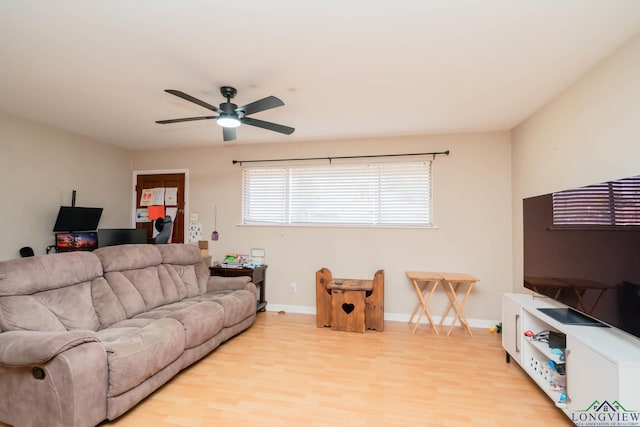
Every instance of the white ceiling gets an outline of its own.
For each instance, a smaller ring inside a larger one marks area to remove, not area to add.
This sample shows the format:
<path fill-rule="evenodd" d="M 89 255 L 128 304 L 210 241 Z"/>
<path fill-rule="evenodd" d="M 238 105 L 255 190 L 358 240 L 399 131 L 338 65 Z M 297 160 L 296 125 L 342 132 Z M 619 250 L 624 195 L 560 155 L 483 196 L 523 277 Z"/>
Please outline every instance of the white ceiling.
<path fill-rule="evenodd" d="M 373 136 L 500 130 L 510 130 L 634 35 L 640 33 L 640 1 L 636 0 L 269 0 L 216 1 L 212 0 L 0 0 L 0 110 L 113 144 L 135 149 L 222 144 L 222 131 L 213 120 L 165 125 L 154 124 L 154 120 L 208 115 L 212 112 L 166 93 L 163 89 L 177 89 L 215 105 L 224 101 L 218 87 L 229 84 L 238 88 L 237 105 L 242 105 L 272 94 L 282 99 L 286 106 L 252 115 L 256 118 L 296 127 L 295 134 L 288 136 L 245 125 L 238 129 L 238 143 L 316 140 Z"/>

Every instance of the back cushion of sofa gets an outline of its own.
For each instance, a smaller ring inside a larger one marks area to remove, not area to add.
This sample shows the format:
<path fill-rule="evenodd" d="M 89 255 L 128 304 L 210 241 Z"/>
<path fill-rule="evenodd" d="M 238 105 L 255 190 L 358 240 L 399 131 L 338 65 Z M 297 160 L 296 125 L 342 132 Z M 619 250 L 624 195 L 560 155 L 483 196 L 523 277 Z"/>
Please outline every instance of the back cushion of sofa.
<path fill-rule="evenodd" d="M 113 294 L 120 304 L 123 312 L 101 310 L 101 305 L 95 304 L 104 327 L 118 321 L 120 316 L 124 315 L 128 318 L 162 305 L 178 301 L 187 296 L 186 291 L 176 284 L 165 266 L 161 264 L 162 258 L 157 245 L 136 244 L 105 247 L 94 251 L 101 261 L 104 271 L 104 276 Z M 108 290 L 101 288 L 99 294 L 101 301 L 105 302 L 112 299 Z M 106 308 L 110 309 L 114 307 L 110 304 L 105 304 Z"/>
<path fill-rule="evenodd" d="M 160 253 L 154 245 L 119 245 L 100 248 L 94 251 L 102 263 L 105 278 L 111 290 L 119 302 L 127 318 L 168 302 L 164 300 L 158 270 L 161 260 Z M 109 317 L 106 313 L 99 312 L 100 318 Z M 105 292 L 100 293 L 102 298 L 109 294 Z"/>
<path fill-rule="evenodd" d="M 109 285 L 105 278 L 101 277 L 92 282 L 92 293 L 93 303 L 98 317 L 101 324 L 101 329 L 106 328 L 119 321 L 126 319 L 127 315 L 123 307 L 115 293 Z"/>
<path fill-rule="evenodd" d="M 194 244 L 170 244 L 158 246 L 162 256 L 162 261 L 177 288 L 184 291 L 186 297 L 191 297 L 203 294 L 207 291 L 207 283 L 210 276 L 210 272 L 203 260 L 198 246 Z"/>
<path fill-rule="evenodd" d="M 102 277 L 102 267 L 97 257 L 89 252 L 71 252 L 18 259 L 0 262 L 0 331 L 17 330 L 59 331 L 80 329 L 97 330 L 101 327 L 93 304 L 91 292 L 93 281 Z"/>
<path fill-rule="evenodd" d="M 144 244 L 125 244 L 127 245 L 108 246 L 97 249 L 93 252 L 99 258 L 105 273 L 116 271 L 123 271 L 134 270 L 151 266 L 157 266 L 162 262 L 162 258 L 156 245 Z"/>

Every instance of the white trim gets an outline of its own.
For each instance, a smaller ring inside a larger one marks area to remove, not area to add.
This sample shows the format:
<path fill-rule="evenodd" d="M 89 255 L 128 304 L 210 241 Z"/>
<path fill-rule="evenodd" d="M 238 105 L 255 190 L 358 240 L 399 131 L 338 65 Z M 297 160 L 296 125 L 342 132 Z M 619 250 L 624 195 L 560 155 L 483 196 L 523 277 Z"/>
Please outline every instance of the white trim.
<path fill-rule="evenodd" d="M 265 311 L 276 312 L 282 311 L 290 313 L 308 314 L 315 315 L 316 313 L 316 306 L 306 306 L 286 305 L 272 304 L 268 303 Z M 479 328 L 488 328 L 496 326 L 500 321 L 498 320 L 474 319 L 467 319 L 470 327 Z M 384 312 L 384 320 L 389 321 L 395 321 L 408 323 L 410 316 L 409 314 L 399 313 L 388 313 Z M 453 319 L 453 317 L 447 317 L 445 320 L 444 325 L 449 325 Z M 424 316 L 420 323 L 423 324 L 428 324 L 428 319 Z M 441 316 L 433 316 L 434 322 L 439 323 Z"/>
<path fill-rule="evenodd" d="M 189 169 L 162 169 L 158 170 L 134 170 L 132 173 L 132 187 L 131 185 L 132 193 L 132 203 L 131 222 L 132 228 L 136 227 L 136 196 L 137 198 L 136 187 L 137 179 L 138 175 L 163 174 L 176 174 L 183 173 L 185 177 L 184 225 L 184 231 L 183 235 L 186 243 L 187 243 L 189 210 Z"/>
<path fill-rule="evenodd" d="M 316 308 L 313 306 L 299 306 L 283 305 L 267 303 L 266 311 L 270 311 L 277 312 L 282 311 L 290 313 L 295 313 L 315 315 L 316 313 Z"/>

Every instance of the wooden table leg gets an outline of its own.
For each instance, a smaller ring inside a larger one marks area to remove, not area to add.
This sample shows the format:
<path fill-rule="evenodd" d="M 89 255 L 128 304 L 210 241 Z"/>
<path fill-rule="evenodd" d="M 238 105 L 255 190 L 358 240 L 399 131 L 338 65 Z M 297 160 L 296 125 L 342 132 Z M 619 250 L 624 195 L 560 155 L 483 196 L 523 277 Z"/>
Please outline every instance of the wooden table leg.
<path fill-rule="evenodd" d="M 464 324 L 470 336 L 472 336 L 473 335 L 464 311 L 464 307 L 466 304 L 468 297 L 470 294 L 474 285 L 474 283 L 467 283 L 467 291 L 466 291 L 461 303 L 460 304 L 460 318 L 461 320 Z"/>
<path fill-rule="evenodd" d="M 443 326 L 444 321 L 446 317 L 450 311 L 453 306 L 454 312 L 458 312 L 454 305 L 455 299 L 455 294 L 452 290 L 450 282 L 445 280 L 443 284 L 443 287 L 449 301 L 440 319 L 439 326 Z M 455 323 L 455 317 L 454 320 Z"/>
<path fill-rule="evenodd" d="M 428 305 L 434 293 L 439 281 L 424 281 L 422 289 L 419 285 L 417 280 L 412 279 L 411 281 L 418 296 L 419 301 L 414 308 L 409 321 L 411 323 L 420 305 L 422 308 L 411 333 L 415 333 L 423 314 L 426 314 L 429 321 L 433 328 L 436 335 L 440 335 L 438 329 L 432 318 L 432 317 L 428 309 Z M 430 293 L 426 300 L 423 298 L 431 284 L 432 286 Z"/>
<path fill-rule="evenodd" d="M 411 324 L 415 315 L 416 315 L 418 310 L 422 305 L 422 303 L 419 296 L 418 296 L 418 300 L 415 305 L 410 317 L 409 322 Z M 424 295 L 424 289 L 421 289 L 417 283 L 413 280 L 411 280 L 413 286 L 417 294 L 420 295 Z M 426 287 L 426 282 L 425 285 Z"/>
<path fill-rule="evenodd" d="M 417 312 L 420 307 L 424 307 L 423 303 L 427 303 L 424 300 L 424 295 L 425 295 L 429 285 L 433 282 L 431 281 L 423 281 L 422 287 L 419 286 L 420 281 L 411 279 L 412 283 L 418 295 L 418 300 L 415 305 L 408 323 L 412 323 L 413 318 Z M 423 312 L 419 315 L 421 315 L 425 312 Z M 422 294 L 422 298 L 420 297 Z"/>
<path fill-rule="evenodd" d="M 450 282 L 446 282 L 448 283 L 452 298 L 451 303 L 456 313 L 447 333 L 448 337 L 459 320 L 461 326 L 466 329 L 470 336 L 472 336 L 472 332 L 470 328 L 466 317 L 463 310 L 469 295 L 473 287 L 474 283 L 465 282 L 468 286 L 466 291 L 461 302 L 457 298 L 457 292 L 461 283 L 463 282 L 456 282 L 455 285 Z"/>

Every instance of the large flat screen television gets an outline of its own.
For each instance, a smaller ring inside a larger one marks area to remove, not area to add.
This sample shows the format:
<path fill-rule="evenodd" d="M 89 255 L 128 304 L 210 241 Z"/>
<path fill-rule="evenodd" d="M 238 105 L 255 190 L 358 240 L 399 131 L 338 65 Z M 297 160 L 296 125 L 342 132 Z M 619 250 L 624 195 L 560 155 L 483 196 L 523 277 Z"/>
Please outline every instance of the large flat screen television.
<path fill-rule="evenodd" d="M 523 199 L 524 286 L 537 293 L 552 298 L 589 317 L 618 328 L 640 339 L 640 176 L 622 179 Z M 594 325 L 598 323 L 587 321 L 579 324 Z"/>
<path fill-rule="evenodd" d="M 70 206 L 61 206 L 53 229 L 54 232 L 69 232 L 92 231 L 96 231 L 103 209 L 103 208 L 82 207 Z"/>

